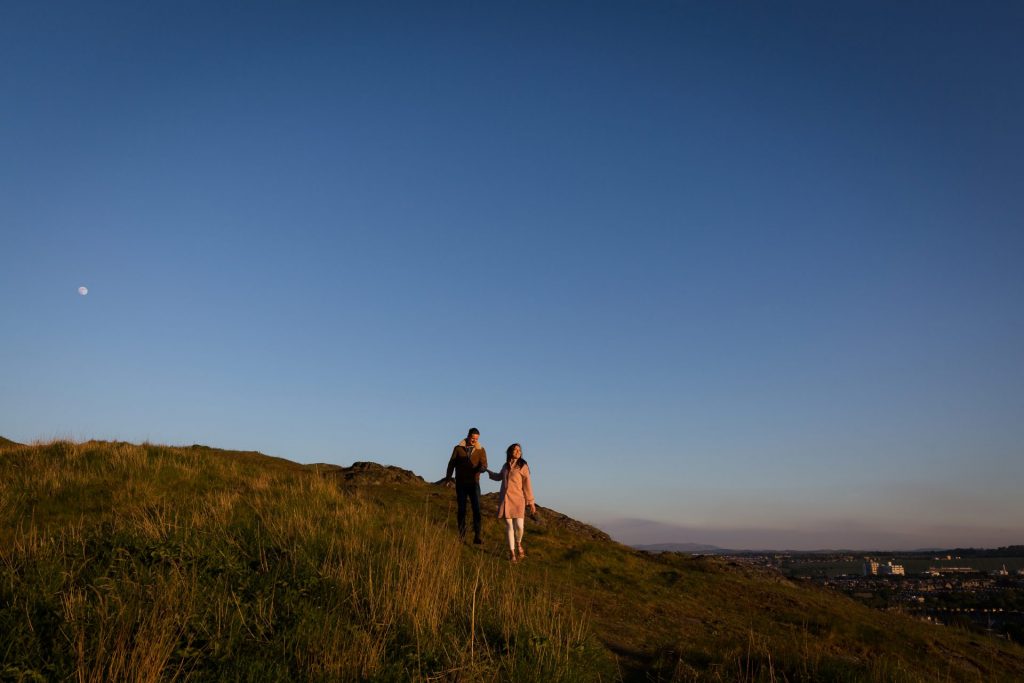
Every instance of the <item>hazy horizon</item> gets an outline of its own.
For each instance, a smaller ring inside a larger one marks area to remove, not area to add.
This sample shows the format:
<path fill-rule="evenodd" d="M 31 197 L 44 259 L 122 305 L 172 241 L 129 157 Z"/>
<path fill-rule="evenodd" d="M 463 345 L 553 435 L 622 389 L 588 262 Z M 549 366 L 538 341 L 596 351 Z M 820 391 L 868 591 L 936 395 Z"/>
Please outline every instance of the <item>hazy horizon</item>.
<path fill-rule="evenodd" d="M 16 3 L 0 25 L 0 76 L 7 105 L 1 130 L 0 275 L 0 433 L 12 439 L 97 438 L 257 450 L 303 462 L 385 461 L 434 479 L 442 475 L 452 446 L 474 425 L 495 462 L 517 441 L 534 469 L 539 502 L 586 521 L 650 520 L 619 532 L 639 537 L 653 529 L 727 546 L 731 538 L 826 545 L 907 543 L 916 548 L 1024 540 L 1024 124 L 1024 6 L 1011 4 L 849 3 L 749 7 L 663 0 L 654 2 L 306 4 Z"/>
<path fill-rule="evenodd" d="M 931 549 L 980 548 L 991 549 L 1021 544 L 1019 533 L 1011 529 L 971 528 L 937 526 L 929 530 L 904 531 L 864 526 L 852 521 L 848 524 L 814 525 L 791 529 L 691 527 L 640 519 L 613 519 L 597 522 L 598 526 L 618 541 L 630 545 L 700 544 L 731 550 L 818 551 L 822 550 L 875 551 L 919 551 Z M 946 539 L 958 539 L 964 542 L 944 543 L 919 543 L 930 538 L 935 540 Z"/>

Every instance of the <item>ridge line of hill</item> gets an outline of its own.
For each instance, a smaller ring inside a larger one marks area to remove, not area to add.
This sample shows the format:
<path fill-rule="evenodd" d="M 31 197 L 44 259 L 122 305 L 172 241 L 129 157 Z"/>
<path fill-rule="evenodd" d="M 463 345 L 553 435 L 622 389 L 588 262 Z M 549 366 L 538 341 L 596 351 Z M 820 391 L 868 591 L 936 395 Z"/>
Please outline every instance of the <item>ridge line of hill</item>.
<path fill-rule="evenodd" d="M 399 467 L 359 461 L 350 467 L 302 464 L 253 452 L 146 444 L 60 441 L 0 447 L 0 625 L 9 643 L 0 653 L 0 672 L 7 678 L 344 680 L 707 681 L 925 681 L 1024 680 L 1024 648 L 1017 644 L 867 608 L 845 597 L 724 558 L 645 553 L 610 540 L 605 533 L 546 507 L 527 523 L 524 562 L 511 564 L 494 494 L 483 496 L 484 545 L 462 544 L 455 529 L 453 492 Z"/>

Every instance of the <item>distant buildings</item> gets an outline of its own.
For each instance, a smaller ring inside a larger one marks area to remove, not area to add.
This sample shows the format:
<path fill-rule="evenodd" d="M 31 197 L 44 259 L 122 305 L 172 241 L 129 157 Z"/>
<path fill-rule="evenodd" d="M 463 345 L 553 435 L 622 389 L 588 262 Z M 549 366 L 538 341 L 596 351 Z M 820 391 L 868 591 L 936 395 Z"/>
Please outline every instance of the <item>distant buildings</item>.
<path fill-rule="evenodd" d="M 929 567 L 929 569 L 924 572 L 925 575 L 935 577 L 945 574 L 966 574 L 979 572 L 975 568 L 967 567 Z"/>
<path fill-rule="evenodd" d="M 886 562 L 885 564 L 879 565 L 879 573 L 885 575 L 892 575 L 892 577 L 905 577 L 906 573 L 902 564 L 894 564 L 891 562 Z"/>
<path fill-rule="evenodd" d="M 878 571 L 878 575 L 884 575 L 905 576 L 905 570 L 903 565 L 895 564 L 891 562 L 879 566 Z"/>
<path fill-rule="evenodd" d="M 882 564 L 870 558 L 866 558 L 864 565 L 864 576 L 871 576 L 877 575 L 884 576 L 905 576 L 905 570 L 903 566 L 898 564 L 893 564 L 892 561 Z"/>

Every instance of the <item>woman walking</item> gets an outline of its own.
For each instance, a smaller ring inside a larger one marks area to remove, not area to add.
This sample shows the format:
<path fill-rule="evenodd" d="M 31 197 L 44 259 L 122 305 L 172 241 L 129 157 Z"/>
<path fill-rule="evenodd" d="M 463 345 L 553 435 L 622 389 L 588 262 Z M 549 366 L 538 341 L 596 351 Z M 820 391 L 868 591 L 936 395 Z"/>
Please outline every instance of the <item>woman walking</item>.
<path fill-rule="evenodd" d="M 506 449 L 506 463 L 498 474 L 487 470 L 490 479 L 501 482 L 497 517 L 506 521 L 511 562 L 525 559 L 525 553 L 522 546 L 522 539 L 524 531 L 525 510 L 528 505 L 533 515 L 537 513 L 532 489 L 530 471 L 527 462 L 522 457 L 521 445 L 515 442 Z"/>

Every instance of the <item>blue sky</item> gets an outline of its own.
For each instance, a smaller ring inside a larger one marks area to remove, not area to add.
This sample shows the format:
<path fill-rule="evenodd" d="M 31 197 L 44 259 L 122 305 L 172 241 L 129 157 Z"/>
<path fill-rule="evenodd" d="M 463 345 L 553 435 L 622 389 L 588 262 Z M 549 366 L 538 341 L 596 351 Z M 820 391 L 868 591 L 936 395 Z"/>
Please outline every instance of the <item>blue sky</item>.
<path fill-rule="evenodd" d="M 540 503 L 602 525 L 624 541 L 787 547 L 995 545 L 1024 542 L 1024 227 L 1024 10 L 1012 3 L 797 3 L 784 7 L 692 2 L 468 3 L 175 3 L 17 3 L 0 22 L 0 251 L 0 372 L 0 434 L 17 440 L 106 438 L 259 450 L 304 462 L 371 460 L 407 467 L 431 480 L 441 476 L 452 444 L 476 425 L 494 461 L 516 440 L 533 466 Z"/>

